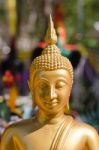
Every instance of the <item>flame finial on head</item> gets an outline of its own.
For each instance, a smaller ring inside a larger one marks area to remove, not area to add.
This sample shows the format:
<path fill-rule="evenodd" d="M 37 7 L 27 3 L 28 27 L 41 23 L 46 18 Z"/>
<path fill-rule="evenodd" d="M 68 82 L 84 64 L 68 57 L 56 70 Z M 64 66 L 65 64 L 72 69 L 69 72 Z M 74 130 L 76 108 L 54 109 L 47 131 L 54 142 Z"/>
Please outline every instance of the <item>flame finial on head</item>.
<path fill-rule="evenodd" d="M 51 45 L 56 44 L 57 40 L 57 37 L 56 32 L 54 28 L 54 24 L 52 20 L 51 13 L 50 15 L 48 27 L 47 34 L 46 32 L 45 40 L 48 45 Z"/>

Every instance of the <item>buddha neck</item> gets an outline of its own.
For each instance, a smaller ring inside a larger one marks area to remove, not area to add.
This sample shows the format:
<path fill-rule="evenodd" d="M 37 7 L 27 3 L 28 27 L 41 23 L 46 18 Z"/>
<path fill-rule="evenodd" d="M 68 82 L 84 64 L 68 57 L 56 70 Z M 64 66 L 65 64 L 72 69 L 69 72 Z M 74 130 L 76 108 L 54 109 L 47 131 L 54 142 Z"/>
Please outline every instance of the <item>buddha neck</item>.
<path fill-rule="evenodd" d="M 44 124 L 56 124 L 62 121 L 63 120 L 65 115 L 64 116 L 64 112 L 61 112 L 54 115 L 50 114 L 45 114 L 42 110 L 39 110 L 38 114 L 37 112 L 37 119 L 39 122 L 39 123 L 43 125 Z"/>

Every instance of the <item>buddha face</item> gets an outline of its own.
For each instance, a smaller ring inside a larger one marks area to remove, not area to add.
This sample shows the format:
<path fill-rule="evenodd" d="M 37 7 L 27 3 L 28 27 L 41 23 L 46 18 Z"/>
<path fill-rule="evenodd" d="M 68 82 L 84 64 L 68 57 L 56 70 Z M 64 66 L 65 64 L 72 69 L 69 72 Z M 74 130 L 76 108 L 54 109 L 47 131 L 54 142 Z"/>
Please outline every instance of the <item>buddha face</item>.
<path fill-rule="evenodd" d="M 34 78 L 33 87 L 33 91 L 32 91 L 34 96 L 35 102 L 36 100 L 36 105 L 38 105 L 39 109 L 40 109 L 46 113 L 53 114 L 55 114 L 61 111 L 64 111 L 65 106 L 69 103 L 68 102 L 69 98 L 71 89 L 71 83 L 72 81 L 69 72 L 67 70 L 59 69 L 58 70 L 50 71 L 36 71 Z"/>

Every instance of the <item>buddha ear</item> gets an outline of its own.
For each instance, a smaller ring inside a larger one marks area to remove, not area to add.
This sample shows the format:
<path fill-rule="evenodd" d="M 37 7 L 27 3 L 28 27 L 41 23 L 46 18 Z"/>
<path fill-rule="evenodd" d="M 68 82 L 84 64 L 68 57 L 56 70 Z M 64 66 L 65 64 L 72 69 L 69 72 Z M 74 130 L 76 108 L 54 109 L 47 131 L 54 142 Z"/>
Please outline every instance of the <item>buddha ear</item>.
<path fill-rule="evenodd" d="M 29 79 L 27 82 L 28 82 L 28 86 L 30 91 L 31 91 L 31 87 Z"/>
<path fill-rule="evenodd" d="M 64 108 L 64 113 L 67 114 L 68 114 L 70 110 L 69 104 L 68 101 Z"/>
<path fill-rule="evenodd" d="M 70 91 L 69 95 L 67 96 L 69 96 L 67 100 L 65 101 L 67 101 L 66 104 L 65 109 L 65 113 L 69 112 L 70 108 L 69 103 L 71 91 Z"/>
<path fill-rule="evenodd" d="M 67 109 L 69 112 L 70 107 L 69 106 L 69 101 L 67 104 Z"/>
<path fill-rule="evenodd" d="M 35 95 L 34 97 L 33 93 L 30 81 L 28 79 L 28 85 L 32 96 L 33 104 L 32 102 L 32 107 L 35 108 L 36 107 L 35 98 L 34 99 Z"/>
<path fill-rule="evenodd" d="M 28 79 L 28 84 L 30 92 L 31 92 L 32 96 L 33 98 L 33 94 L 32 91 L 33 92 L 30 81 Z"/>

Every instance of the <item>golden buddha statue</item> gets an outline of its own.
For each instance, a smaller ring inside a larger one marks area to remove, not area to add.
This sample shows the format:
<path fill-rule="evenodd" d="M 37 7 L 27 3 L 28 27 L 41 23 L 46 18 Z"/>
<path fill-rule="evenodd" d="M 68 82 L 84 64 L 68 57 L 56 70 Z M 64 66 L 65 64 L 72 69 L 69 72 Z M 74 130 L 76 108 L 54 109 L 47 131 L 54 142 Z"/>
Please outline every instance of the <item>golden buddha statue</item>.
<path fill-rule="evenodd" d="M 47 47 L 43 51 L 41 56 L 35 58 L 31 65 L 30 69 L 30 73 L 29 86 L 31 93 L 32 93 L 35 106 L 38 106 L 38 112 L 35 117 L 30 119 L 21 121 L 10 126 L 6 129 L 2 137 L 1 146 L 1 150 L 86 150 L 84 149 L 91 150 L 99 150 L 99 138 L 97 133 L 95 129 L 89 125 L 84 123 L 78 122 L 68 115 L 64 114 L 65 107 L 69 110 L 69 98 L 73 82 L 73 69 L 71 64 L 69 60 L 65 57 L 61 56 L 60 51 L 56 46 L 57 38 L 52 20 L 50 15 L 50 21 L 48 29 L 46 36 Z"/>

